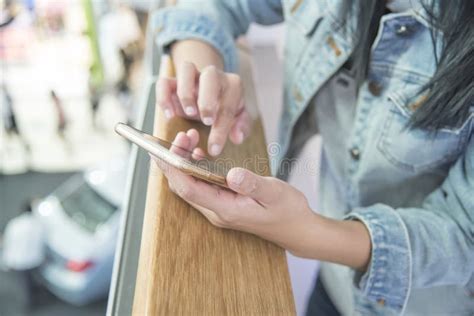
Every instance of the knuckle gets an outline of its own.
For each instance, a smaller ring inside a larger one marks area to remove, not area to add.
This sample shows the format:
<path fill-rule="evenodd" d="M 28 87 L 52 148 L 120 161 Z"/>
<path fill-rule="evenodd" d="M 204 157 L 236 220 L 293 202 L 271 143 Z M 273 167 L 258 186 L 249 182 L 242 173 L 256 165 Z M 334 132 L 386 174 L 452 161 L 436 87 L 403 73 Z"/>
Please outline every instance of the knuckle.
<path fill-rule="evenodd" d="M 182 91 L 178 91 L 177 95 L 181 102 L 186 103 L 188 104 L 193 102 L 194 101 L 193 94 L 189 91 L 184 91 L 180 90 Z"/>
<path fill-rule="evenodd" d="M 254 201 L 252 198 L 246 197 L 242 197 L 244 198 L 237 199 L 235 203 L 236 203 L 236 207 L 239 209 L 248 209 L 251 207 L 252 207 Z"/>
<path fill-rule="evenodd" d="M 212 114 L 213 110 L 217 107 L 215 105 L 207 103 L 201 103 L 199 106 L 202 112 L 205 113 Z"/>
<path fill-rule="evenodd" d="M 194 64 L 192 62 L 188 61 L 183 61 L 181 64 L 180 69 L 181 71 L 186 72 L 194 69 Z"/>
<path fill-rule="evenodd" d="M 190 186 L 185 184 L 182 184 L 184 185 L 180 185 L 177 189 L 176 187 L 177 194 L 181 197 L 186 200 L 192 200 L 194 193 Z"/>
<path fill-rule="evenodd" d="M 256 181 L 246 181 L 245 184 L 246 189 L 243 190 L 250 194 L 254 194 L 258 192 L 259 190 L 259 183 L 258 185 Z"/>
<path fill-rule="evenodd" d="M 218 73 L 218 70 L 216 66 L 214 65 L 208 65 L 210 66 L 206 66 L 201 72 L 201 75 L 214 75 Z"/>
<path fill-rule="evenodd" d="M 200 114 L 202 118 L 209 117 L 213 117 L 214 111 L 213 112 L 213 107 L 208 105 L 198 105 L 200 110 Z"/>
<path fill-rule="evenodd" d="M 201 110 L 201 111 L 205 111 L 210 112 L 218 106 L 216 102 L 213 99 L 209 98 L 199 98 L 198 101 L 198 105 Z"/>
<path fill-rule="evenodd" d="M 222 108 L 221 112 L 221 116 L 226 119 L 232 119 L 235 115 L 235 109 L 232 107 L 226 106 Z"/>
<path fill-rule="evenodd" d="M 218 214 L 218 215 L 220 223 L 227 227 L 231 227 L 234 223 L 236 221 L 236 217 L 234 212 L 229 211 L 225 211 Z"/>
<path fill-rule="evenodd" d="M 266 177 L 268 181 L 265 181 L 263 185 L 270 185 L 272 188 L 272 190 L 275 194 L 275 196 L 281 196 L 281 195 L 283 192 L 283 187 L 278 179 L 271 177 Z"/>
<path fill-rule="evenodd" d="M 227 79 L 230 86 L 234 88 L 242 89 L 242 78 L 238 75 L 233 73 L 229 73 L 228 75 L 227 73 Z"/>

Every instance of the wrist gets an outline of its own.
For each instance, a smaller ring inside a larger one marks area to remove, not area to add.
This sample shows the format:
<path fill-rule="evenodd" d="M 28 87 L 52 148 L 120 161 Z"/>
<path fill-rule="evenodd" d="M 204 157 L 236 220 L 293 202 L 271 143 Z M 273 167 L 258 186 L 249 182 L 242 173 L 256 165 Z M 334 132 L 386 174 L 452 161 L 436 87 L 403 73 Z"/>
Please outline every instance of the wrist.
<path fill-rule="evenodd" d="M 182 62 L 191 62 L 200 70 L 208 66 L 214 66 L 222 70 L 224 69 L 224 64 L 222 56 L 218 52 L 214 47 L 200 40 L 189 39 L 175 42 L 171 46 L 171 56 L 173 60 L 175 67 L 178 68 Z"/>
<path fill-rule="evenodd" d="M 371 247 L 370 235 L 367 229 L 363 223 L 359 221 L 344 221 L 331 219 L 315 213 L 306 221 L 302 230 L 301 247 L 296 251 L 290 251 L 297 256 L 309 258 L 336 263 L 348 266 L 361 271 L 365 271 L 370 261 Z"/>
<path fill-rule="evenodd" d="M 321 237 L 320 229 L 328 224 L 326 222 L 327 219 L 320 215 L 314 212 L 310 209 L 306 216 L 294 227 L 290 228 L 293 233 L 293 237 L 294 241 L 290 247 L 285 247 L 289 252 L 298 257 L 311 259 L 324 260 L 320 255 L 321 246 L 318 241 Z"/>

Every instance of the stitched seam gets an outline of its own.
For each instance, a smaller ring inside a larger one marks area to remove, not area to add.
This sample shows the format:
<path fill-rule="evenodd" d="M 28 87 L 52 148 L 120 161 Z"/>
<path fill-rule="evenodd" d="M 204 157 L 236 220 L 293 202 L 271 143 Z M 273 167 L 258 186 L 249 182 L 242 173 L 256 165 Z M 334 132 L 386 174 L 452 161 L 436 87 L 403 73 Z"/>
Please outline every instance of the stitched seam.
<path fill-rule="evenodd" d="M 384 125 L 384 129 L 381 134 L 377 143 L 377 147 L 383 154 L 386 158 L 388 160 L 396 166 L 411 172 L 420 172 L 425 171 L 444 164 L 453 160 L 453 158 L 457 157 L 464 147 L 466 142 L 465 133 L 468 131 L 462 131 L 458 139 L 455 150 L 445 153 L 442 158 L 436 160 L 428 163 L 414 165 L 416 164 L 404 162 L 400 160 L 391 153 L 389 149 L 391 144 L 391 140 L 389 136 L 389 130 L 392 125 L 394 118 L 397 114 L 394 110 L 389 110 L 388 116 Z M 393 104 L 392 107 L 397 105 Z"/>
<path fill-rule="evenodd" d="M 370 62 L 370 67 L 375 70 L 389 71 L 392 72 L 394 71 L 398 73 L 399 72 L 407 73 L 414 76 L 421 77 L 420 80 L 415 79 L 413 83 L 423 84 L 425 83 L 432 78 L 432 75 L 431 75 L 416 71 L 412 69 L 407 68 L 400 66 L 396 63 L 385 62 L 381 62 L 376 60 Z"/>
<path fill-rule="evenodd" d="M 399 222 L 402 227 L 404 234 L 407 246 L 408 253 L 407 258 L 408 256 L 408 284 L 406 289 L 406 293 L 405 297 L 400 314 L 402 315 L 404 314 L 411 291 L 412 283 L 412 260 L 413 262 L 412 254 L 411 245 L 409 237 L 408 230 L 400 215 L 396 210 L 392 210 Z"/>

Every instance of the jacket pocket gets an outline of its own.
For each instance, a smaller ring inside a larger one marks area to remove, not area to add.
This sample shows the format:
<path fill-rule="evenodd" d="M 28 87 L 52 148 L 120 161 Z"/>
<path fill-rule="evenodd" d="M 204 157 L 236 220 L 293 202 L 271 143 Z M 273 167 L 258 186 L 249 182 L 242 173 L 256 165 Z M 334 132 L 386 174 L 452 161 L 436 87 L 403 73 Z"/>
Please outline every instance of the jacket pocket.
<path fill-rule="evenodd" d="M 417 96 L 417 92 L 420 86 L 404 89 L 404 93 L 396 92 L 392 92 L 388 94 L 389 107 L 377 146 L 380 151 L 386 158 L 389 161 L 397 167 L 410 172 L 418 173 L 426 171 L 443 171 L 441 169 L 456 160 L 466 145 L 471 127 L 471 119 L 469 119 L 461 126 L 457 128 L 444 128 L 435 132 L 417 128 L 412 128 L 408 126 L 411 117 L 414 112 L 423 102 L 426 97 L 425 95 Z"/>

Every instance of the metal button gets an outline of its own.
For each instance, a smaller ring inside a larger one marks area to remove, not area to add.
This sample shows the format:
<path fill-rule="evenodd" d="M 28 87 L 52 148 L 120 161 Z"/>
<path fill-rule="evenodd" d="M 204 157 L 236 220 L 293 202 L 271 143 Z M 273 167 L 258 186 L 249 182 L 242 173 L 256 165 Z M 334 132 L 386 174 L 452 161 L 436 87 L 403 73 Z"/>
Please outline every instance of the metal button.
<path fill-rule="evenodd" d="M 376 82 L 374 81 L 370 81 L 368 84 L 368 89 L 371 94 L 375 96 L 379 96 L 380 95 L 382 90 L 382 86 Z"/>
<path fill-rule="evenodd" d="M 361 159 L 360 158 L 360 154 L 361 154 L 359 149 L 356 147 L 352 147 L 354 148 L 350 149 L 350 154 L 352 158 L 352 159 L 357 160 Z"/>
<path fill-rule="evenodd" d="M 401 24 L 403 25 L 399 25 L 395 31 L 396 34 L 401 36 L 405 36 L 410 34 L 412 33 L 411 30 L 412 30 L 409 26 L 405 25 Z"/>
<path fill-rule="evenodd" d="M 381 298 L 377 300 L 377 302 L 380 306 L 384 306 L 385 304 L 385 299 Z"/>

